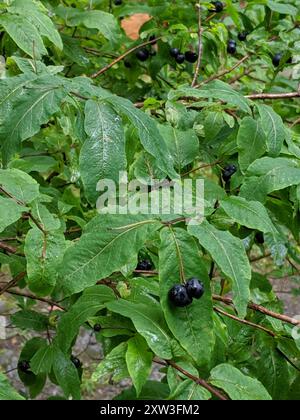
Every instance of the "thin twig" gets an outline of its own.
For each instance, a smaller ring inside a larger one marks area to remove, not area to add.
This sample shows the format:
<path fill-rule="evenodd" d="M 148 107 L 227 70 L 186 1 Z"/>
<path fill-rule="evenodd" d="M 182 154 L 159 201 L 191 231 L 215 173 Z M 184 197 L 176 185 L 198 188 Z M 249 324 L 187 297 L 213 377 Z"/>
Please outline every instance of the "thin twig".
<path fill-rule="evenodd" d="M 247 98 L 252 100 L 265 99 L 291 99 L 295 98 L 300 97 L 300 90 L 299 92 L 279 93 L 263 93 L 253 94 L 245 96 Z"/>
<path fill-rule="evenodd" d="M 15 286 L 18 282 L 24 278 L 26 274 L 25 272 L 21 272 L 14 278 L 3 287 L 0 291 L 0 295 L 1 295 L 9 290 L 10 288 Z"/>
<path fill-rule="evenodd" d="M 197 171 L 205 168 L 214 166 L 222 162 L 221 158 L 216 161 L 208 164 L 204 164 L 183 174 L 182 177 L 186 176 L 192 173 L 197 172 Z"/>
<path fill-rule="evenodd" d="M 197 85 L 193 86 L 196 88 L 201 87 L 201 86 L 210 82 L 216 79 L 218 79 L 232 72 L 233 71 L 243 63 L 250 58 L 250 54 L 249 54 L 245 56 L 240 60 L 233 66 L 229 69 L 226 69 L 217 74 L 213 75 L 201 83 Z"/>
<path fill-rule="evenodd" d="M 260 305 L 255 304 L 253 303 L 249 303 L 247 308 L 254 310 L 263 314 L 279 320 L 290 324 L 296 326 L 300 325 L 300 321 L 290 317 L 282 314 L 276 313 Z M 230 298 L 217 295 L 213 295 L 213 299 L 216 301 L 222 302 L 228 305 L 233 305 L 233 300 Z"/>
<path fill-rule="evenodd" d="M 228 400 L 228 398 L 220 391 L 208 383 L 208 382 L 201 378 L 195 376 L 191 374 L 187 371 L 172 361 L 168 360 L 161 360 L 155 357 L 153 360 L 154 362 L 163 366 L 167 366 L 169 365 L 182 374 L 193 381 L 197 384 L 208 390 L 208 391 L 219 399 L 222 400 Z"/>
<path fill-rule="evenodd" d="M 196 6 L 198 10 L 198 57 L 195 71 L 191 87 L 194 87 L 196 84 L 198 78 L 201 65 L 202 55 L 203 50 L 202 35 L 202 24 L 201 11 L 201 7 L 200 0 L 199 2 Z"/>
<path fill-rule="evenodd" d="M 276 334 L 272 331 L 258 324 L 253 323 L 249 321 L 239 318 L 238 317 L 228 313 L 229 312 L 224 311 L 218 307 L 214 306 L 214 311 L 220 314 L 230 318 L 238 322 L 263 331 L 265 332 L 274 338 L 276 337 Z"/>
<path fill-rule="evenodd" d="M 160 37 L 159 37 L 154 40 L 147 41 L 143 43 L 131 48 L 121 55 L 114 60 L 109 64 L 90 76 L 92 79 L 96 78 L 107 71 L 108 70 L 116 64 L 121 61 L 129 55 L 139 49 L 152 44 L 156 42 L 162 38 Z"/>
<path fill-rule="evenodd" d="M 35 296 L 35 295 L 30 294 L 17 291 L 13 290 L 6 291 L 6 292 L 12 295 L 14 295 L 24 297 L 29 299 L 34 300 L 40 301 L 48 304 L 51 306 L 57 307 L 62 310 L 65 311 L 66 311 L 66 309 L 58 303 L 54 301 L 44 298 Z M 0 293 L 1 295 L 1 291 Z"/>
<path fill-rule="evenodd" d="M 7 243 L 5 243 L 1 241 L 0 242 L 0 249 L 1 249 L 11 254 L 15 254 L 19 251 L 16 248 L 6 244 Z"/>

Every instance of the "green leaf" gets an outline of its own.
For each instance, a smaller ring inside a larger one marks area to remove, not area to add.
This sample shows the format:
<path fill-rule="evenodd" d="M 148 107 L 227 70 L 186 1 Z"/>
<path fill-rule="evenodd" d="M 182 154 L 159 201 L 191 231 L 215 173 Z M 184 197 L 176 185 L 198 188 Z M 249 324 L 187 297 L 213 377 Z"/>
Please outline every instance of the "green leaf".
<path fill-rule="evenodd" d="M 99 310 L 103 308 L 105 303 L 115 299 L 115 295 L 112 289 L 103 285 L 97 285 L 86 289 L 85 289 L 82 295 L 70 309 L 67 313 L 63 314 L 58 325 L 57 334 L 57 341 L 62 351 L 67 352 L 71 346 L 73 339 L 78 333 L 80 326 L 84 324 L 88 319 L 96 314 Z"/>
<path fill-rule="evenodd" d="M 97 367 L 95 371 L 92 376 L 92 380 L 96 382 L 100 379 L 102 383 L 106 378 L 107 380 L 108 375 L 112 375 L 112 379 L 116 381 L 123 379 L 129 376 L 126 363 L 125 356 L 126 358 L 127 343 L 123 342 L 113 349 Z"/>
<path fill-rule="evenodd" d="M 40 374 L 36 375 L 30 371 L 25 373 L 18 369 L 18 374 L 21 380 L 24 384 L 29 390 L 31 398 L 35 398 L 42 390 L 45 384 L 46 380 L 46 374 Z M 28 361 L 30 362 L 33 357 L 40 348 L 46 346 L 46 340 L 36 337 L 27 341 L 24 346 L 21 352 L 20 356 L 19 361 Z"/>
<path fill-rule="evenodd" d="M 99 196 L 97 189 L 97 183 L 101 180 L 108 179 L 117 182 L 119 181 L 119 173 L 126 170 L 125 137 L 122 122 L 111 106 L 106 104 L 102 104 L 95 101 L 90 100 L 86 102 L 85 111 L 85 131 L 89 137 L 85 142 L 80 153 L 80 171 L 88 199 L 94 204 Z"/>
<path fill-rule="evenodd" d="M 40 296 L 44 296 L 49 295 L 54 288 L 58 277 L 58 268 L 62 260 L 65 247 L 65 238 L 63 233 L 59 232 L 52 232 L 45 235 L 41 230 L 35 227 L 28 232 L 25 241 L 25 249 L 24 249 L 27 260 L 27 264 L 28 286 L 33 292 Z"/>
<path fill-rule="evenodd" d="M 151 369 L 152 365 L 152 360 L 153 356 L 151 352 L 149 352 L 148 346 L 146 342 L 143 337 L 137 335 L 128 341 L 128 348 L 126 354 L 126 361 L 128 370 L 131 377 L 137 393 L 137 396 L 139 396 L 150 374 Z"/>
<path fill-rule="evenodd" d="M 44 314 L 29 310 L 22 310 L 15 313 L 11 316 L 12 323 L 17 327 L 23 329 L 31 329 L 37 331 L 46 331 L 48 326 L 48 317 Z"/>
<path fill-rule="evenodd" d="M 213 312 L 210 286 L 210 282 L 205 267 L 200 259 L 199 250 L 193 237 L 188 234 L 185 230 L 165 228 L 161 232 L 161 242 L 159 256 L 160 290 L 161 304 L 168 326 L 181 345 L 200 366 L 206 365 L 210 360 L 214 344 L 213 321 Z M 171 288 L 176 284 L 181 284 L 181 272 L 185 280 L 194 277 L 198 277 L 205 284 L 205 294 L 199 301 L 195 299 L 191 305 L 183 308 L 176 308 L 170 303 L 168 295 Z"/>
<path fill-rule="evenodd" d="M 13 387 L 9 382 L 4 374 L 0 372 L 0 400 L 24 400 L 25 398 L 20 395 Z"/>
<path fill-rule="evenodd" d="M 256 160 L 253 164 L 250 165 L 247 171 L 248 176 L 242 186 L 240 191 L 240 195 L 248 200 L 253 200 L 265 202 L 268 194 L 274 191 L 278 191 L 293 185 L 298 185 L 300 182 L 300 169 L 294 161 L 289 159 L 264 157 L 264 158 Z"/>
<path fill-rule="evenodd" d="M 14 223 L 20 219 L 22 215 L 22 213 L 28 211 L 28 208 L 25 207 L 18 204 L 11 199 L 7 198 L 4 198 L 0 196 L 0 232 L 3 232 L 5 229 L 7 227 Z"/>
<path fill-rule="evenodd" d="M 98 29 L 101 34 L 107 39 L 114 44 L 117 44 L 120 34 L 120 30 L 117 19 L 111 14 L 98 10 L 89 10 L 85 11 L 74 8 L 69 8 L 60 6 L 55 9 L 58 15 L 65 19 L 67 26 L 78 26 L 82 25 L 90 29 Z"/>
<path fill-rule="evenodd" d="M 245 117 L 242 121 L 239 130 L 238 134 L 237 141 L 239 152 L 239 165 L 242 172 L 244 174 L 249 165 L 264 154 L 266 150 L 266 137 L 262 129 L 262 125 L 260 121 L 256 121 L 250 117 Z"/>
<path fill-rule="evenodd" d="M 210 383 L 215 386 L 224 390 L 229 395 L 232 400 L 270 400 L 272 399 L 262 384 L 258 380 L 245 375 L 234 367 L 228 364 L 222 364 L 212 369 L 210 377 Z"/>
<path fill-rule="evenodd" d="M 199 141 L 196 134 L 194 130 L 190 129 L 185 131 L 179 130 L 171 126 L 165 125 L 159 125 L 159 130 L 161 135 L 164 139 L 166 143 L 170 153 L 172 155 L 175 165 L 179 171 L 194 160 L 197 156 L 199 152 Z"/>
<path fill-rule="evenodd" d="M 39 196 L 39 184 L 30 176 L 24 172 L 16 169 L 0 169 L 0 186 L 4 188 L 6 192 L 7 192 L 23 204 L 29 203 Z"/>
<path fill-rule="evenodd" d="M 63 49 L 62 41 L 60 35 L 50 17 L 48 16 L 39 9 L 38 5 L 30 0 L 15 0 L 9 8 L 9 12 L 16 13 L 19 15 L 24 16 L 31 24 L 35 26 L 39 34 L 46 37 L 51 42 L 61 50 Z M 47 13 L 49 13 L 46 9 L 42 9 Z"/>
<path fill-rule="evenodd" d="M 88 224 L 85 232 L 78 243 L 67 250 L 63 260 L 61 277 L 63 281 L 64 294 L 69 295 L 81 291 L 85 288 L 94 284 L 98 280 L 109 276 L 114 272 L 119 270 L 125 265 L 132 260 L 132 256 L 138 252 L 152 232 L 156 231 L 161 225 L 156 221 L 145 216 L 137 215 L 99 215 Z"/>
<path fill-rule="evenodd" d="M 282 119 L 270 106 L 264 105 L 256 105 L 260 115 L 262 127 L 265 133 L 266 137 L 267 145 L 267 149 L 269 153 L 272 157 L 276 157 L 280 154 L 282 147 L 284 141 L 286 136 L 285 131 L 285 127 L 283 123 Z"/>
<path fill-rule="evenodd" d="M 36 27 L 25 18 L 25 17 L 14 14 L 2 14 L 0 17 L 0 24 L 14 41 L 20 49 L 30 56 L 39 59 L 48 53 L 43 43 L 43 41 Z"/>
<path fill-rule="evenodd" d="M 135 108 L 133 104 L 129 100 L 116 96 L 112 96 L 105 99 L 115 108 L 115 110 L 130 121 L 137 131 L 141 142 L 146 151 L 157 159 L 157 164 L 159 168 L 172 178 L 178 178 L 178 176 L 174 170 L 173 165 L 173 161 L 165 142 L 162 136 L 161 136 L 154 120 L 142 111 Z"/>
<path fill-rule="evenodd" d="M 242 241 L 226 231 L 220 231 L 206 221 L 201 224 L 188 226 L 188 232 L 196 237 L 200 243 L 211 255 L 214 260 L 225 275 L 231 279 L 232 283 L 233 295 L 234 303 L 240 317 L 244 318 L 245 317 L 250 296 L 250 291 L 249 289 L 251 277 L 251 267 Z"/>
<path fill-rule="evenodd" d="M 158 356 L 164 359 L 172 359 L 171 339 L 169 335 L 167 326 L 166 326 L 162 311 L 158 305 L 151 306 L 148 304 L 136 303 L 120 299 L 118 301 L 110 302 L 106 305 L 108 309 L 131 319 L 137 331 L 143 336 L 154 353 Z"/>
<path fill-rule="evenodd" d="M 295 7 L 289 4 L 280 3 L 276 0 L 277 1 L 268 0 L 267 2 L 267 6 L 273 11 L 277 12 L 281 14 L 291 15 L 292 16 L 296 16 L 298 13 L 298 9 Z"/>
<path fill-rule="evenodd" d="M 46 344 L 38 350 L 33 357 L 30 362 L 30 368 L 32 372 L 36 375 L 43 373 L 47 374 L 51 372 L 54 360 L 55 354 L 55 349 L 53 345 L 48 345 Z"/>
<path fill-rule="evenodd" d="M 190 379 L 183 380 L 185 381 L 180 382 L 178 386 L 173 391 L 169 397 L 168 399 L 171 400 L 177 400 L 192 401 L 194 400 L 203 401 L 211 399 L 211 395 L 210 392 L 203 388 L 198 384 Z"/>
<path fill-rule="evenodd" d="M 277 230 L 272 222 L 266 209 L 260 202 L 247 200 L 241 197 L 231 196 L 220 202 L 221 206 L 228 215 L 236 222 L 251 229 L 259 230 L 265 233 L 271 232 L 273 233 L 277 233 Z"/>
<path fill-rule="evenodd" d="M 182 87 L 175 91 L 170 91 L 168 99 L 171 100 L 177 99 L 181 97 L 189 97 L 197 99 L 206 98 L 210 98 L 215 99 L 219 101 L 223 101 L 238 108 L 242 111 L 246 113 L 251 114 L 251 110 L 249 105 L 249 101 L 236 91 L 229 85 L 219 80 L 215 80 L 202 86 L 201 89 L 197 89 L 188 87 Z"/>
<path fill-rule="evenodd" d="M 81 398 L 80 389 L 80 382 L 78 372 L 76 368 L 71 360 L 69 356 L 65 355 L 62 351 L 55 347 L 55 353 L 53 359 L 53 370 L 58 383 L 61 387 L 64 393 L 67 398 L 71 395 L 74 400 L 78 400 Z"/>
<path fill-rule="evenodd" d="M 60 84 L 55 76 L 45 76 L 35 81 L 31 87 L 27 89 L 25 93 L 20 97 L 15 105 L 14 109 L 10 111 L 0 128 L 0 142 L 2 145 L 2 153 L 4 164 L 6 166 L 9 160 L 20 148 L 21 142 L 31 137 L 40 131 L 41 125 L 48 122 L 49 118 L 60 109 L 60 105 L 65 93 Z"/>
<path fill-rule="evenodd" d="M 288 393 L 290 382 L 290 376 L 287 362 L 283 356 L 278 351 L 276 347 L 276 342 L 271 338 L 265 335 L 261 335 L 259 341 L 259 356 L 255 362 L 256 376 L 263 384 L 274 400 L 285 400 Z"/>
<path fill-rule="evenodd" d="M 139 397 L 136 396 L 136 392 L 134 387 L 124 391 L 113 399 L 116 400 L 126 400 L 124 401 L 133 400 L 148 400 L 152 401 L 161 400 L 166 400 L 169 394 L 169 388 L 167 384 L 156 381 L 148 381 L 143 388 Z"/>

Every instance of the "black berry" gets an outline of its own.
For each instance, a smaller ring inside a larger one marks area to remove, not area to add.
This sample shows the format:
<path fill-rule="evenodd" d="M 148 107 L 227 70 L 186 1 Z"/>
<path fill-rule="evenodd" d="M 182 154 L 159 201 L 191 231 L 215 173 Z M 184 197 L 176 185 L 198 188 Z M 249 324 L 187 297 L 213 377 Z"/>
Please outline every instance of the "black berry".
<path fill-rule="evenodd" d="M 198 54 L 194 53 L 196 52 L 191 51 L 187 51 L 186 53 L 185 51 L 185 58 L 188 62 L 193 63 L 195 63 L 196 62 L 198 58 Z"/>
<path fill-rule="evenodd" d="M 102 328 L 100 324 L 95 324 L 93 329 L 94 329 L 95 332 L 100 332 Z"/>
<path fill-rule="evenodd" d="M 188 295 L 186 287 L 183 285 L 174 285 L 169 292 L 169 298 L 172 303 L 176 306 L 179 307 L 183 307 L 187 306 L 192 303 L 192 298 Z"/>
<path fill-rule="evenodd" d="M 236 52 L 236 42 L 233 40 L 229 40 L 228 43 L 227 48 L 227 52 L 230 54 L 235 54 Z"/>
<path fill-rule="evenodd" d="M 215 12 L 219 13 L 223 11 L 224 7 L 223 3 L 220 1 L 214 1 L 216 2 L 212 2 L 212 4 L 214 7 L 214 12 Z"/>
<path fill-rule="evenodd" d="M 81 368 L 82 364 L 80 360 L 76 357 L 72 355 L 71 358 L 71 360 L 74 365 L 77 369 Z"/>
<path fill-rule="evenodd" d="M 292 64 L 293 62 L 293 57 L 292 56 L 290 57 L 289 58 L 286 63 L 288 64 Z"/>
<path fill-rule="evenodd" d="M 136 269 L 139 271 L 150 271 L 152 268 L 152 264 L 150 260 L 143 260 L 139 262 Z"/>
<path fill-rule="evenodd" d="M 121 0 L 114 0 L 114 4 L 117 6 L 122 5 L 123 1 Z"/>
<path fill-rule="evenodd" d="M 170 52 L 171 57 L 176 58 L 180 52 L 178 48 L 172 48 L 171 47 Z"/>
<path fill-rule="evenodd" d="M 136 53 L 136 55 L 137 59 L 143 62 L 147 60 L 149 57 L 149 51 L 145 48 L 143 48 L 139 50 Z"/>
<path fill-rule="evenodd" d="M 224 168 L 222 175 L 224 181 L 227 182 L 231 179 L 232 175 L 233 175 L 237 172 L 237 168 L 236 166 L 232 164 L 233 165 L 228 165 L 228 166 Z"/>
<path fill-rule="evenodd" d="M 248 34 L 247 32 L 241 32 L 238 34 L 238 38 L 241 42 L 246 41 Z"/>
<path fill-rule="evenodd" d="M 155 35 L 151 35 L 149 38 L 149 41 L 153 41 L 151 43 L 151 45 L 155 45 L 156 43 L 156 36 Z"/>
<path fill-rule="evenodd" d="M 195 278 L 190 278 L 186 283 L 186 287 L 187 293 L 190 298 L 194 298 L 199 299 L 203 296 L 205 289 L 204 291 L 204 286 L 202 282 L 199 279 Z"/>
<path fill-rule="evenodd" d="M 175 59 L 178 64 L 182 64 L 185 60 L 185 55 L 181 53 L 179 53 L 175 58 Z"/>
<path fill-rule="evenodd" d="M 24 360 L 23 361 L 19 361 L 18 365 L 18 369 L 22 372 L 25 373 L 29 373 L 30 371 L 30 363 L 28 361 Z"/>
<path fill-rule="evenodd" d="M 261 232 L 257 232 L 255 236 L 255 242 L 258 244 L 264 244 L 265 240 L 264 238 L 264 234 Z"/>
<path fill-rule="evenodd" d="M 280 65 L 280 62 L 282 58 L 282 54 L 280 53 L 276 53 L 278 54 L 275 54 L 272 61 L 274 66 L 277 67 Z"/>
<path fill-rule="evenodd" d="M 131 63 L 127 60 L 124 61 L 124 66 L 127 68 L 131 68 L 132 67 Z"/>

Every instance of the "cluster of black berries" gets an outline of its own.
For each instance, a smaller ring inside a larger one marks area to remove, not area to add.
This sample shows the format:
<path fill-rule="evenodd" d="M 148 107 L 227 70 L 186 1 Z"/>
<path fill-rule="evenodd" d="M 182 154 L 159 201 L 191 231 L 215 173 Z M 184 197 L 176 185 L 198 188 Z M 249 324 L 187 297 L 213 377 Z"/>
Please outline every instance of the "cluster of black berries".
<path fill-rule="evenodd" d="M 180 307 L 184 307 L 190 305 L 192 302 L 193 298 L 200 299 L 203 295 L 205 290 L 203 283 L 199 279 L 195 278 L 191 278 L 183 285 L 177 285 L 173 286 L 169 292 L 169 299 L 175 306 Z"/>
<path fill-rule="evenodd" d="M 222 177 L 224 181 L 225 182 L 229 182 L 232 176 L 237 172 L 237 168 L 236 166 L 232 164 L 225 167 L 222 173 Z"/>
<path fill-rule="evenodd" d="M 177 48 L 171 48 L 170 51 L 171 58 L 172 56 L 178 64 L 182 64 L 185 60 L 190 63 L 194 63 L 196 62 L 198 58 L 198 54 L 190 50 L 183 53 Z"/>
<path fill-rule="evenodd" d="M 114 0 L 114 4 L 117 6 L 122 5 L 123 1 L 121 0 Z"/>

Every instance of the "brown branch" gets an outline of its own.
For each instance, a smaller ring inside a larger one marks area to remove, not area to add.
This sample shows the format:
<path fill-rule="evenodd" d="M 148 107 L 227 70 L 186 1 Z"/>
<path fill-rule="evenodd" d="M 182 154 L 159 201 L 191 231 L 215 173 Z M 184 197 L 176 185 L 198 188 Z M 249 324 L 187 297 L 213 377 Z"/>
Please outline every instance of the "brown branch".
<path fill-rule="evenodd" d="M 139 49 L 152 44 L 156 42 L 162 38 L 160 37 L 157 38 L 153 40 L 147 41 L 143 43 L 131 48 L 121 55 L 114 60 L 109 64 L 90 76 L 92 79 L 96 78 L 107 71 L 108 70 L 116 64 L 121 61 L 129 55 Z"/>
<path fill-rule="evenodd" d="M 5 291 L 8 293 L 12 295 L 20 296 L 23 297 L 34 300 L 40 301 L 49 304 L 50 306 L 54 306 L 64 311 L 66 311 L 66 309 L 56 302 L 45 298 L 35 296 L 35 295 L 30 294 L 17 291 L 13 290 L 9 291 Z"/>
<path fill-rule="evenodd" d="M 43 233 L 46 237 L 47 233 L 41 223 L 39 223 L 39 221 L 32 215 L 33 214 L 29 212 L 24 215 L 26 216 L 32 220 L 32 221 L 42 233 Z"/>
<path fill-rule="evenodd" d="M 2 193 L 13 200 L 14 201 L 18 204 L 23 206 L 27 205 L 25 203 L 19 200 L 15 197 L 9 192 L 5 190 L 1 185 L 0 187 L 0 193 Z"/>
<path fill-rule="evenodd" d="M 256 262 L 257 262 L 263 259 L 268 258 L 271 256 L 271 252 L 270 252 L 266 253 L 267 254 L 261 256 L 255 257 L 251 259 L 250 260 L 251 263 Z"/>
<path fill-rule="evenodd" d="M 255 304 L 253 303 L 249 303 L 247 308 L 254 310 L 263 314 L 279 320 L 290 324 L 296 326 L 300 325 L 300 321 L 285 315 L 276 313 L 260 305 Z M 216 301 L 222 302 L 228 305 L 233 305 L 233 300 L 230 298 L 217 295 L 213 295 L 213 299 Z"/>
<path fill-rule="evenodd" d="M 0 241 L 0 249 L 1 249 L 11 254 L 15 254 L 19 251 L 16 248 L 6 244 L 4 242 Z"/>
<path fill-rule="evenodd" d="M 219 399 L 223 401 L 226 401 L 230 399 L 227 397 L 220 391 L 208 383 L 208 382 L 201 378 L 195 376 L 189 373 L 189 372 L 182 368 L 174 362 L 170 360 L 164 360 L 164 361 L 157 358 L 154 358 L 154 362 L 155 362 L 163 366 L 167 366 L 169 365 L 173 367 L 176 370 L 199 385 L 206 389 L 212 394 Z"/>
<path fill-rule="evenodd" d="M 203 51 L 202 34 L 202 24 L 201 11 L 201 7 L 200 0 L 198 4 L 196 4 L 196 8 L 198 9 L 198 55 L 197 62 L 193 79 L 191 86 L 191 87 L 195 87 L 198 78 L 201 65 L 202 55 Z"/>
<path fill-rule="evenodd" d="M 210 82 L 216 79 L 218 79 L 232 72 L 233 71 L 243 63 L 250 58 L 250 54 L 249 54 L 245 56 L 240 60 L 233 66 L 229 69 L 226 69 L 217 74 L 213 75 L 201 83 L 197 85 L 193 86 L 196 88 L 201 87 L 201 86 Z"/>
<path fill-rule="evenodd" d="M 249 321 L 239 318 L 238 317 L 228 313 L 229 312 L 224 311 L 218 307 L 214 306 L 214 311 L 220 314 L 230 318 L 238 322 L 263 331 L 265 332 L 274 338 L 276 337 L 276 334 L 272 331 L 258 324 L 253 323 Z"/>
<path fill-rule="evenodd" d="M 149 271 L 143 270 L 134 270 L 134 273 L 139 274 L 157 275 L 160 274 L 156 271 L 154 271 L 148 270 Z"/>
<path fill-rule="evenodd" d="M 17 275 L 17 276 L 7 283 L 6 284 L 0 291 L 0 295 L 1 295 L 8 291 L 10 288 L 15 286 L 18 282 L 24 278 L 26 274 L 25 272 L 22 272 Z"/>
<path fill-rule="evenodd" d="M 290 99 L 300 97 L 300 90 L 299 92 L 281 93 L 263 93 L 253 94 L 245 96 L 247 98 L 252 100 L 263 99 Z"/>
<path fill-rule="evenodd" d="M 220 159 L 216 161 L 208 164 L 204 164 L 198 167 L 187 172 L 182 175 L 183 177 L 195 172 L 197 172 L 197 171 L 205 168 L 214 166 L 222 162 L 222 160 Z"/>

